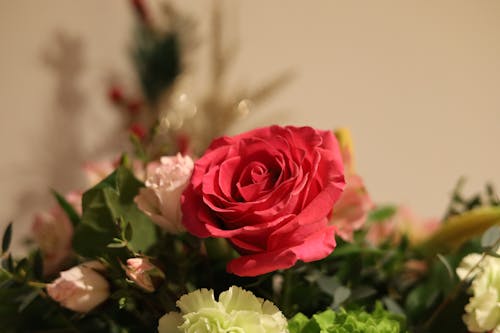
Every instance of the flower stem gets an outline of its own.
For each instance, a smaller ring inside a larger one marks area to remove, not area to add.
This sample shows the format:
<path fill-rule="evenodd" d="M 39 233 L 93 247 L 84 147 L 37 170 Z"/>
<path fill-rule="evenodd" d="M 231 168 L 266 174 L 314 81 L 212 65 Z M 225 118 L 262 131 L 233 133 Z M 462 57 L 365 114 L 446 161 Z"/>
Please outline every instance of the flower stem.
<path fill-rule="evenodd" d="M 284 271 L 284 273 L 283 290 L 281 304 L 281 308 L 286 317 L 290 317 L 292 314 L 291 294 L 292 288 L 292 282 L 293 276 L 292 269 L 288 269 Z"/>

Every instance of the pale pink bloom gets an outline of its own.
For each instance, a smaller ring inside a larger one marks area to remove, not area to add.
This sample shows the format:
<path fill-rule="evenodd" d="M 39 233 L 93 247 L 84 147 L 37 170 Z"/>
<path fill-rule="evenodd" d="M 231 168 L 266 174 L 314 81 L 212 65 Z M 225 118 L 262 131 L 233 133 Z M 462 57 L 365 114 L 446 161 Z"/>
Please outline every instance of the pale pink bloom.
<path fill-rule="evenodd" d="M 118 160 L 103 160 L 101 161 L 97 161 L 87 162 L 83 165 L 83 169 L 89 186 L 93 186 L 99 183 L 115 170 L 118 165 Z"/>
<path fill-rule="evenodd" d="M 377 245 L 384 241 L 389 240 L 393 243 L 398 243 L 401 239 L 403 235 L 407 236 L 410 244 L 414 245 L 422 241 L 431 235 L 439 227 L 440 223 L 439 219 L 434 218 L 426 219 L 420 219 L 408 208 L 404 206 L 400 206 L 392 217 L 385 221 L 377 222 L 371 225 L 366 237 L 369 242 L 375 245 Z"/>
<path fill-rule="evenodd" d="M 181 195 L 187 185 L 192 173 L 194 164 L 190 157 L 178 154 L 175 156 L 167 156 L 161 157 L 160 161 L 152 162 L 147 166 L 146 175 L 145 188 L 141 189 L 135 200 L 139 208 L 157 224 L 168 232 L 176 234 L 185 231 L 181 221 L 182 215 L 180 205 L 180 201 Z"/>
<path fill-rule="evenodd" d="M 127 275 L 131 280 L 141 288 L 149 292 L 153 292 L 155 288 L 152 277 L 153 276 L 163 277 L 163 273 L 154 265 L 146 258 L 136 257 L 138 258 L 131 258 L 127 260 L 127 264 L 124 268 Z"/>
<path fill-rule="evenodd" d="M 373 209 L 374 205 L 364 186 L 363 181 L 359 175 L 354 174 L 347 177 L 346 180 L 346 186 L 338 202 L 335 204 L 332 217 L 330 221 L 331 224 L 337 226 L 337 235 L 346 241 L 352 242 L 354 231 L 359 230 L 364 224 L 367 218 L 369 211 Z"/>
<path fill-rule="evenodd" d="M 46 286 L 48 295 L 63 306 L 76 312 L 85 313 L 91 310 L 106 300 L 110 294 L 108 281 L 101 275 L 97 271 L 105 269 L 98 261 L 94 261 L 81 264 L 70 269 L 60 273 L 60 277 L 55 280 Z"/>
<path fill-rule="evenodd" d="M 72 248 L 73 226 L 64 210 L 58 204 L 50 211 L 37 214 L 32 225 L 32 230 L 35 241 L 42 253 L 44 274 L 49 275 L 58 271 L 63 265 L 66 260 L 71 256 Z M 78 214 L 81 214 L 81 193 L 75 191 L 68 194 L 65 199 L 71 204 Z"/>
<path fill-rule="evenodd" d="M 83 165 L 83 169 L 87 180 L 88 186 L 94 186 L 100 182 L 108 176 L 118 167 L 120 163 L 120 159 L 115 159 L 113 160 L 106 160 L 87 162 Z M 135 159 L 132 162 L 132 170 L 135 177 L 140 180 L 143 181 L 145 177 L 145 174 L 142 161 Z"/>
<path fill-rule="evenodd" d="M 397 243 L 400 239 L 400 235 L 397 231 L 396 225 L 396 221 L 392 218 L 384 221 L 377 221 L 372 224 L 369 228 L 365 238 L 369 243 L 376 246 L 388 240 L 391 243 Z"/>
<path fill-rule="evenodd" d="M 426 219 L 418 218 L 408 207 L 402 206 L 398 208 L 397 214 L 398 222 L 399 229 L 401 233 L 406 234 L 411 244 L 416 244 L 426 239 L 437 230 L 440 225 L 440 220 L 436 218 L 428 218 Z"/>

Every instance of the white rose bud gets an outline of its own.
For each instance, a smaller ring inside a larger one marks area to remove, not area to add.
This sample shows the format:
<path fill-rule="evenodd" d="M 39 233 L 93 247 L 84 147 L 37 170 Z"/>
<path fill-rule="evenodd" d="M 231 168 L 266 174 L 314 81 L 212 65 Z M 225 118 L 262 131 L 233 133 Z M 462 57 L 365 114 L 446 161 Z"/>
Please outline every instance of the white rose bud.
<path fill-rule="evenodd" d="M 193 171 L 194 163 L 190 157 L 178 154 L 175 156 L 165 156 L 161 158 L 159 162 L 152 162 L 147 167 L 147 175 L 145 183 L 146 187 L 141 189 L 135 200 L 139 208 L 157 224 L 168 232 L 175 234 L 181 233 L 185 230 L 181 222 L 182 216 L 180 205 L 180 201 L 181 195 L 187 185 Z"/>
<path fill-rule="evenodd" d="M 76 312 L 84 313 L 88 312 L 106 300 L 110 296 L 109 285 L 106 279 L 96 271 L 104 268 L 98 261 L 92 261 L 74 267 L 66 271 L 61 272 L 59 278 L 47 285 L 47 292 L 49 296 L 63 306 Z"/>

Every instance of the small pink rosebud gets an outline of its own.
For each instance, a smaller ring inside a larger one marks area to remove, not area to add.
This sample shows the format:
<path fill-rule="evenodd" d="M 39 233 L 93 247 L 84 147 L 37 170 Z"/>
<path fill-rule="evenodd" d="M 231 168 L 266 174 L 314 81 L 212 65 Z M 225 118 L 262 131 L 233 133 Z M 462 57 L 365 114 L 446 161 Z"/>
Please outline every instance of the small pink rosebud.
<path fill-rule="evenodd" d="M 45 212 L 37 214 L 32 225 L 32 230 L 35 241 L 42 252 L 43 260 L 43 265 L 44 275 L 49 275 L 59 271 L 64 262 L 71 256 L 72 248 L 73 226 L 67 215 L 58 204 L 49 212 Z M 81 193 L 77 192 L 71 192 L 66 196 L 66 200 L 73 206 L 77 213 L 81 214 Z"/>
<path fill-rule="evenodd" d="M 152 162 L 147 166 L 146 174 L 145 188 L 141 189 L 135 200 L 138 207 L 156 223 L 170 233 L 177 234 L 185 230 L 181 222 L 182 217 L 180 201 L 181 195 L 187 185 L 194 167 L 194 163 L 190 157 L 178 154 L 175 156 L 167 156 L 161 157 L 160 161 Z"/>
<path fill-rule="evenodd" d="M 106 300 L 110 294 L 108 281 L 96 271 L 105 269 L 98 261 L 93 261 L 78 265 L 66 271 L 60 272 L 60 277 L 55 280 L 46 287 L 48 295 L 63 306 L 76 312 L 84 313 L 88 312 Z"/>
<path fill-rule="evenodd" d="M 155 289 L 153 277 L 158 277 L 163 278 L 164 276 L 162 272 L 146 258 L 139 257 L 135 258 L 131 258 L 127 260 L 127 264 L 124 268 L 127 275 L 136 285 L 148 292 L 153 292 Z"/>

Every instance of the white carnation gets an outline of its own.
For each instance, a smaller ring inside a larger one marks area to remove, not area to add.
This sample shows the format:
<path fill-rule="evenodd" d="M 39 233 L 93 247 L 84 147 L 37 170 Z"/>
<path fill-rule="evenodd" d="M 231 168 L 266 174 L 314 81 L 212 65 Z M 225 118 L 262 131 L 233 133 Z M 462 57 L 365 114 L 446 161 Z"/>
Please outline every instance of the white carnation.
<path fill-rule="evenodd" d="M 471 285 L 470 292 L 472 296 L 465 308 L 466 313 L 464 314 L 463 319 L 467 326 L 470 332 L 479 332 L 492 331 L 495 333 L 500 333 L 500 258 L 496 258 L 491 256 L 487 256 L 481 261 L 482 256 L 477 254 L 472 254 L 465 257 L 457 269 L 457 275 L 462 279 L 473 279 Z"/>

